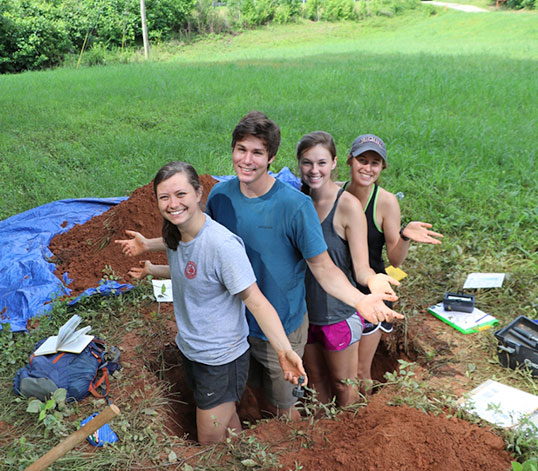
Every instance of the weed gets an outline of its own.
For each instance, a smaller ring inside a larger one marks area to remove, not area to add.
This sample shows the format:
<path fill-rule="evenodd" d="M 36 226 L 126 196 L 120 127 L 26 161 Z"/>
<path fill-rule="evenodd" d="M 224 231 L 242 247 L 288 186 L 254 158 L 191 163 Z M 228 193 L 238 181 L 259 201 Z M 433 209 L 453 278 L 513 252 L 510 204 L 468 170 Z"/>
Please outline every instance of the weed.
<path fill-rule="evenodd" d="M 268 445 L 260 442 L 255 435 L 247 435 L 243 433 L 237 434 L 229 430 L 230 435 L 226 440 L 226 445 L 229 455 L 242 465 L 246 469 L 253 469 L 261 471 L 266 470 L 273 470 L 280 467 L 278 459 L 276 455 L 270 452 Z"/>
<path fill-rule="evenodd" d="M 49 438 L 50 433 L 61 436 L 65 435 L 68 429 L 63 419 L 73 414 L 75 411 L 74 407 L 66 404 L 66 389 L 60 388 L 53 393 L 51 398 L 44 402 L 34 398 L 29 400 L 26 412 L 38 414 L 37 422 L 43 424 L 45 428 L 44 435 L 45 439 Z"/>
<path fill-rule="evenodd" d="M 508 429 L 503 431 L 504 438 L 507 445 L 507 449 L 515 454 L 522 463 L 527 459 L 527 464 L 524 464 L 523 470 L 531 470 L 533 465 L 536 466 L 536 461 L 538 457 L 538 425 L 528 417 L 521 418 L 516 429 Z"/>
<path fill-rule="evenodd" d="M 524 463 L 514 462 L 512 464 L 512 470 L 515 471 L 538 471 L 538 459 L 533 458 L 523 462 Z"/>

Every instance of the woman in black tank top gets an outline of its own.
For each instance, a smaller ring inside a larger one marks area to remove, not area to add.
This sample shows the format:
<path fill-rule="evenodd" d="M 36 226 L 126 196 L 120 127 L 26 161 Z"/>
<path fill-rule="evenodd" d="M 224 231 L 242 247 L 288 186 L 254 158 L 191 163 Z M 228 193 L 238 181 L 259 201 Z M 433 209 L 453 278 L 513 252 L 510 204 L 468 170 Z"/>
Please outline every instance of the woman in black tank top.
<path fill-rule="evenodd" d="M 318 131 L 303 136 L 297 147 L 297 155 L 303 183 L 303 191 L 310 195 L 320 220 L 329 255 L 335 264 L 346 276 L 353 285 L 360 284 L 369 285 L 373 292 L 394 293 L 385 274 L 377 275 L 368 264 L 366 233 L 366 221 L 359 203 L 356 198 L 346 192 L 331 180 L 331 172 L 336 166 L 337 161 L 335 144 L 329 133 Z M 326 293 L 308 268 L 305 279 L 307 308 L 310 322 L 308 339 L 304 355 L 304 361 L 311 386 L 316 389 L 318 401 L 327 402 L 335 395 L 338 406 L 344 406 L 357 401 L 356 391 L 349 381 L 355 379 L 358 366 L 358 345 L 363 325 L 355 309 Z"/>
<path fill-rule="evenodd" d="M 381 173 L 386 167 L 386 146 L 380 138 L 372 134 L 366 134 L 358 137 L 353 142 L 347 161 L 351 171 L 351 181 L 344 185 L 345 189 L 359 199 L 364 209 L 368 229 L 369 263 L 376 273 L 385 273 L 385 267 L 383 259 L 383 249 L 385 245 L 387 257 L 392 266 L 397 267 L 405 260 L 411 241 L 435 244 L 441 244 L 442 234 L 431 231 L 432 224 L 417 221 L 413 221 L 402 227 L 398 200 L 396 196 L 380 187 L 376 183 Z M 383 331 L 388 332 L 392 331 L 392 324 L 384 322 L 378 325 L 367 323 L 359 347 L 358 377 L 367 383 L 371 383 L 371 364 Z"/>

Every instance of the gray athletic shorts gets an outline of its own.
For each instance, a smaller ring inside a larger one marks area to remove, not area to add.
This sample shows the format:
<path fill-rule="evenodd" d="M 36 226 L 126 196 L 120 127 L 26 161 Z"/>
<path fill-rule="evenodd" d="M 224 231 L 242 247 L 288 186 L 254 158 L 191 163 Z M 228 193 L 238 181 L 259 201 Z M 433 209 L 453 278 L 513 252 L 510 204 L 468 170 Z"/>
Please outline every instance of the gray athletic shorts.
<path fill-rule="evenodd" d="M 286 410 L 291 408 L 297 399 L 292 395 L 294 385 L 289 382 L 284 380 L 283 372 L 278 361 L 278 357 L 275 351 L 268 341 L 257 338 L 250 335 L 248 339 L 251 346 L 251 357 L 248 381 L 249 386 L 256 389 L 263 388 L 265 398 L 275 407 L 280 410 Z M 302 358 L 308 334 L 308 316 L 305 314 L 302 324 L 294 331 L 289 334 L 288 337 L 293 350 Z"/>

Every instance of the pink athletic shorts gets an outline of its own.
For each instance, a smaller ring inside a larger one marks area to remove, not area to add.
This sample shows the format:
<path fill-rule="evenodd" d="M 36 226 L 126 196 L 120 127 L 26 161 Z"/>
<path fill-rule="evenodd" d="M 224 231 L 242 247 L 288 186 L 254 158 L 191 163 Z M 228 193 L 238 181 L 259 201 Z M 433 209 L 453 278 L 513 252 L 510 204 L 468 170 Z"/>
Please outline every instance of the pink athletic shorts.
<path fill-rule="evenodd" d="M 360 316 L 356 313 L 347 319 L 337 323 L 329 325 L 309 325 L 307 344 L 317 343 L 321 343 L 324 348 L 329 351 L 339 351 L 343 350 L 352 344 L 360 340 L 364 326 L 364 322 Z"/>

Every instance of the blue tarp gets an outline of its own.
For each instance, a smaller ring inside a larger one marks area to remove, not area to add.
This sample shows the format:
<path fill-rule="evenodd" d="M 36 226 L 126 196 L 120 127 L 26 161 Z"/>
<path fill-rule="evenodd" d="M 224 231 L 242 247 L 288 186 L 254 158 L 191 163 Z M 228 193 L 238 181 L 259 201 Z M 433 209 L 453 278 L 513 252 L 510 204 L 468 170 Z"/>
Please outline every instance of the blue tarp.
<path fill-rule="evenodd" d="M 38 315 L 42 315 L 51 309 L 50 301 L 56 298 L 70 293 L 68 286 L 70 280 L 66 276 L 62 283 L 54 274 L 55 265 L 48 261 L 53 255 L 47 247 L 55 235 L 67 231 L 77 224 L 82 224 L 126 199 L 125 197 L 105 198 L 66 199 L 46 204 L 0 221 L 0 311 L 0 324 L 9 323 L 12 331 L 25 331 L 28 319 Z M 81 297 L 97 293 L 103 294 L 118 293 L 119 289 L 131 289 L 132 285 L 122 285 L 114 281 L 109 281 L 97 287 L 90 288 L 70 303 L 75 304 Z M 285 166 L 275 177 L 298 188 L 301 182 Z M 227 180 L 233 176 L 214 176 L 218 181 Z"/>
<path fill-rule="evenodd" d="M 47 261 L 53 255 L 48 248 L 51 239 L 57 234 L 67 231 L 75 225 L 85 223 L 93 217 L 106 211 L 113 205 L 117 204 L 126 198 L 103 198 L 67 199 L 46 204 L 0 221 L 0 245 L 2 249 L 0 256 L 0 323 L 9 322 L 13 331 L 26 330 L 26 321 L 35 315 L 41 315 L 50 310 L 50 301 L 59 296 L 70 293 L 66 286 L 69 280 L 65 279 L 63 285 L 54 274 L 55 265 Z"/>

